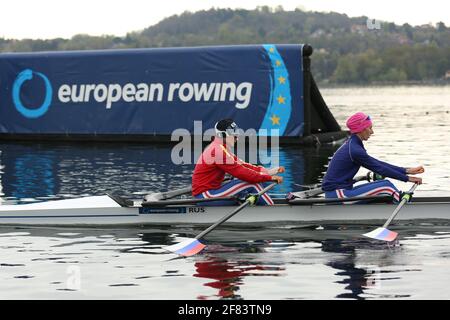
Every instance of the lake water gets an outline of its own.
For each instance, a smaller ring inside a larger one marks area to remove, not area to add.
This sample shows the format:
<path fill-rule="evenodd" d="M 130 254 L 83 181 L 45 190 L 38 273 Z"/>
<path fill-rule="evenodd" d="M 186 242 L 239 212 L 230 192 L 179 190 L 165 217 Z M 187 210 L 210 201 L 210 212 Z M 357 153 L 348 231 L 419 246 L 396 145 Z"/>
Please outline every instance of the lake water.
<path fill-rule="evenodd" d="M 358 236 L 375 226 L 363 225 L 306 225 L 255 227 L 222 227 L 207 236 L 210 245 L 206 253 L 184 259 L 175 259 L 160 248 L 178 237 L 195 235 L 203 229 L 186 226 L 127 228 L 65 228 L 0 226 L 0 299 L 11 299 L 227 299 L 450 299 L 450 294 L 445 284 L 450 282 L 450 226 L 444 221 L 430 221 L 426 223 L 394 224 L 393 229 L 400 233 L 399 242 L 393 246 L 369 244 Z M 116 191 L 136 197 L 150 191 L 164 191 L 189 184 L 193 165 L 172 166 L 169 147 L 138 144 L 30 144 L 0 143 L 0 203 L 8 204 L 95 195 Z M 450 86 L 412 86 L 406 87 L 335 88 L 321 89 L 322 93 L 336 119 L 343 127 L 347 116 L 359 110 L 370 114 L 374 122 L 374 135 L 365 145 L 370 154 L 382 160 L 402 166 L 425 165 L 424 183 L 415 191 L 418 196 L 450 196 Z M 275 190 L 278 194 L 297 189 L 300 185 L 320 182 L 329 159 L 338 145 L 316 148 L 283 147 L 280 151 L 280 164 L 286 167 L 286 182 Z M 409 183 L 395 182 L 400 189 L 409 189 Z"/>

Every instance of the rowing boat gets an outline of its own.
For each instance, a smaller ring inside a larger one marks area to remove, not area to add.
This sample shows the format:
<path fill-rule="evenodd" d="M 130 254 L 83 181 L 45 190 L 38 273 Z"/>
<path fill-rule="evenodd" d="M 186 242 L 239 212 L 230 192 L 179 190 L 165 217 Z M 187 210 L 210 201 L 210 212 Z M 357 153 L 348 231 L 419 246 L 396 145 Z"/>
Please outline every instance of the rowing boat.
<path fill-rule="evenodd" d="M 129 225 L 191 224 L 210 224 L 215 222 L 235 208 L 231 206 L 169 205 L 171 206 L 142 206 L 142 201 L 126 201 L 120 197 L 108 195 L 102 195 L 17 205 L 0 205 L 0 225 L 33 225 L 78 226 Z M 360 223 L 370 221 L 383 221 L 391 214 L 396 205 L 387 203 L 347 204 L 328 203 L 322 200 L 298 200 L 288 203 L 283 199 L 277 199 L 274 206 L 256 206 L 246 208 L 244 212 L 233 217 L 226 223 L 270 223 L 293 222 L 301 223 L 306 222 L 331 222 Z M 402 209 L 396 220 L 420 220 L 450 219 L 450 197 L 416 197 Z"/>

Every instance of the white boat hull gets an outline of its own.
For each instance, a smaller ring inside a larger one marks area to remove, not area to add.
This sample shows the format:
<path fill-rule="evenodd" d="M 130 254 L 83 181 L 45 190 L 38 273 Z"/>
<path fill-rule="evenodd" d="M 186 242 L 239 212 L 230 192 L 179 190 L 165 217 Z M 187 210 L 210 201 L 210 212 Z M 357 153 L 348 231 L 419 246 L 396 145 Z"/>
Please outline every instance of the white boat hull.
<path fill-rule="evenodd" d="M 0 225 L 50 225 L 73 226 L 122 225 L 194 224 L 212 224 L 233 210 L 234 207 L 178 206 L 162 208 L 134 207 L 123 207 L 108 196 L 94 196 L 82 198 L 21 205 L 8 205 L 0 206 Z M 396 206 L 391 204 L 325 205 L 321 204 L 307 205 L 293 205 L 282 204 L 273 206 L 263 206 L 247 207 L 225 223 L 268 223 L 291 222 L 303 223 L 316 222 L 329 222 L 342 221 L 348 223 L 360 223 L 371 220 L 377 220 L 384 221 L 391 215 Z M 406 204 L 396 218 L 396 220 L 412 220 L 421 219 L 425 220 L 444 219 L 450 219 L 450 202 L 419 202 Z"/>

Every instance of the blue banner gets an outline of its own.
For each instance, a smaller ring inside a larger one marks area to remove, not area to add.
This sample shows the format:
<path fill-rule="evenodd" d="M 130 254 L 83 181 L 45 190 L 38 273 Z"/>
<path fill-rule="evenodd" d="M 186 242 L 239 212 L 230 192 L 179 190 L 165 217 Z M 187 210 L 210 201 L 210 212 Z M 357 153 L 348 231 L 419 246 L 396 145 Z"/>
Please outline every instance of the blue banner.
<path fill-rule="evenodd" d="M 268 134 L 275 134 L 269 129 L 278 129 L 279 136 L 303 136 L 303 92 L 302 45 L 246 45 L 240 46 L 109 50 L 14 54 L 0 54 L 0 134 L 27 134 L 148 135 L 169 135 L 176 129 L 194 130 L 194 121 L 202 121 L 203 131 L 212 128 L 217 121 L 224 118 L 233 118 L 241 129 L 269 130 Z"/>

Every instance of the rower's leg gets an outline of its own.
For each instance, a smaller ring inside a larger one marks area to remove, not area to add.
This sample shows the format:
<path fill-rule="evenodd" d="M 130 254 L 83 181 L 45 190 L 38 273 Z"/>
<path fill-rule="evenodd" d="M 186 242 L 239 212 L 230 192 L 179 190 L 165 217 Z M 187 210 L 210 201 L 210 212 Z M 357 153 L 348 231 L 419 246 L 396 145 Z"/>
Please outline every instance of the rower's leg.
<path fill-rule="evenodd" d="M 204 202 L 197 204 L 200 206 L 232 206 L 238 204 L 238 202 L 233 200 L 218 200 L 216 201 L 208 202 Z M 203 193 L 198 195 L 194 197 L 198 199 L 203 199 L 205 198 L 203 194 L 205 193 Z"/>
<path fill-rule="evenodd" d="M 395 203 L 399 201 L 399 191 L 391 181 L 385 179 L 384 180 L 380 180 L 356 186 L 350 190 L 336 190 L 341 196 L 339 197 L 350 197 L 365 196 L 388 195 L 392 195 Z"/>
<path fill-rule="evenodd" d="M 260 205 L 274 205 L 274 203 L 272 199 L 269 194 L 266 193 L 259 197 L 257 204 Z M 263 190 L 263 188 L 267 185 L 263 184 L 261 184 L 257 183 L 259 184 L 254 184 L 256 190 L 256 194 L 257 193 Z"/>
<path fill-rule="evenodd" d="M 236 193 L 243 189 L 243 187 L 246 183 L 237 179 L 234 179 L 229 182 L 224 184 L 220 188 L 209 190 L 200 194 L 194 197 L 201 199 L 206 198 L 215 198 L 230 197 L 236 195 Z M 202 203 L 202 206 L 227 206 L 236 205 L 236 201 L 230 200 L 217 200 L 219 201 L 208 202 Z"/>
<path fill-rule="evenodd" d="M 340 193 L 339 193 L 341 189 L 338 190 L 328 191 L 325 192 L 325 198 L 328 199 L 340 198 Z"/>
<path fill-rule="evenodd" d="M 263 186 L 260 184 L 253 184 L 237 179 L 233 179 L 233 180 L 221 186 L 221 188 L 204 192 L 196 197 L 208 198 L 227 197 L 235 196 L 240 197 L 244 197 L 249 194 L 255 194 L 263 190 Z M 258 198 L 257 205 L 274 205 L 273 201 L 269 195 L 265 194 Z M 222 203 L 223 201 L 216 201 L 211 203 L 211 205 L 225 205 L 216 203 Z"/>
<path fill-rule="evenodd" d="M 237 179 L 239 181 L 244 184 L 244 186 L 240 191 L 235 194 L 238 196 L 244 198 L 249 194 L 256 194 L 263 190 L 265 186 L 262 184 L 257 183 L 255 184 L 248 183 Z M 274 205 L 274 203 L 271 197 L 266 193 L 265 193 L 258 198 L 257 205 Z"/>

